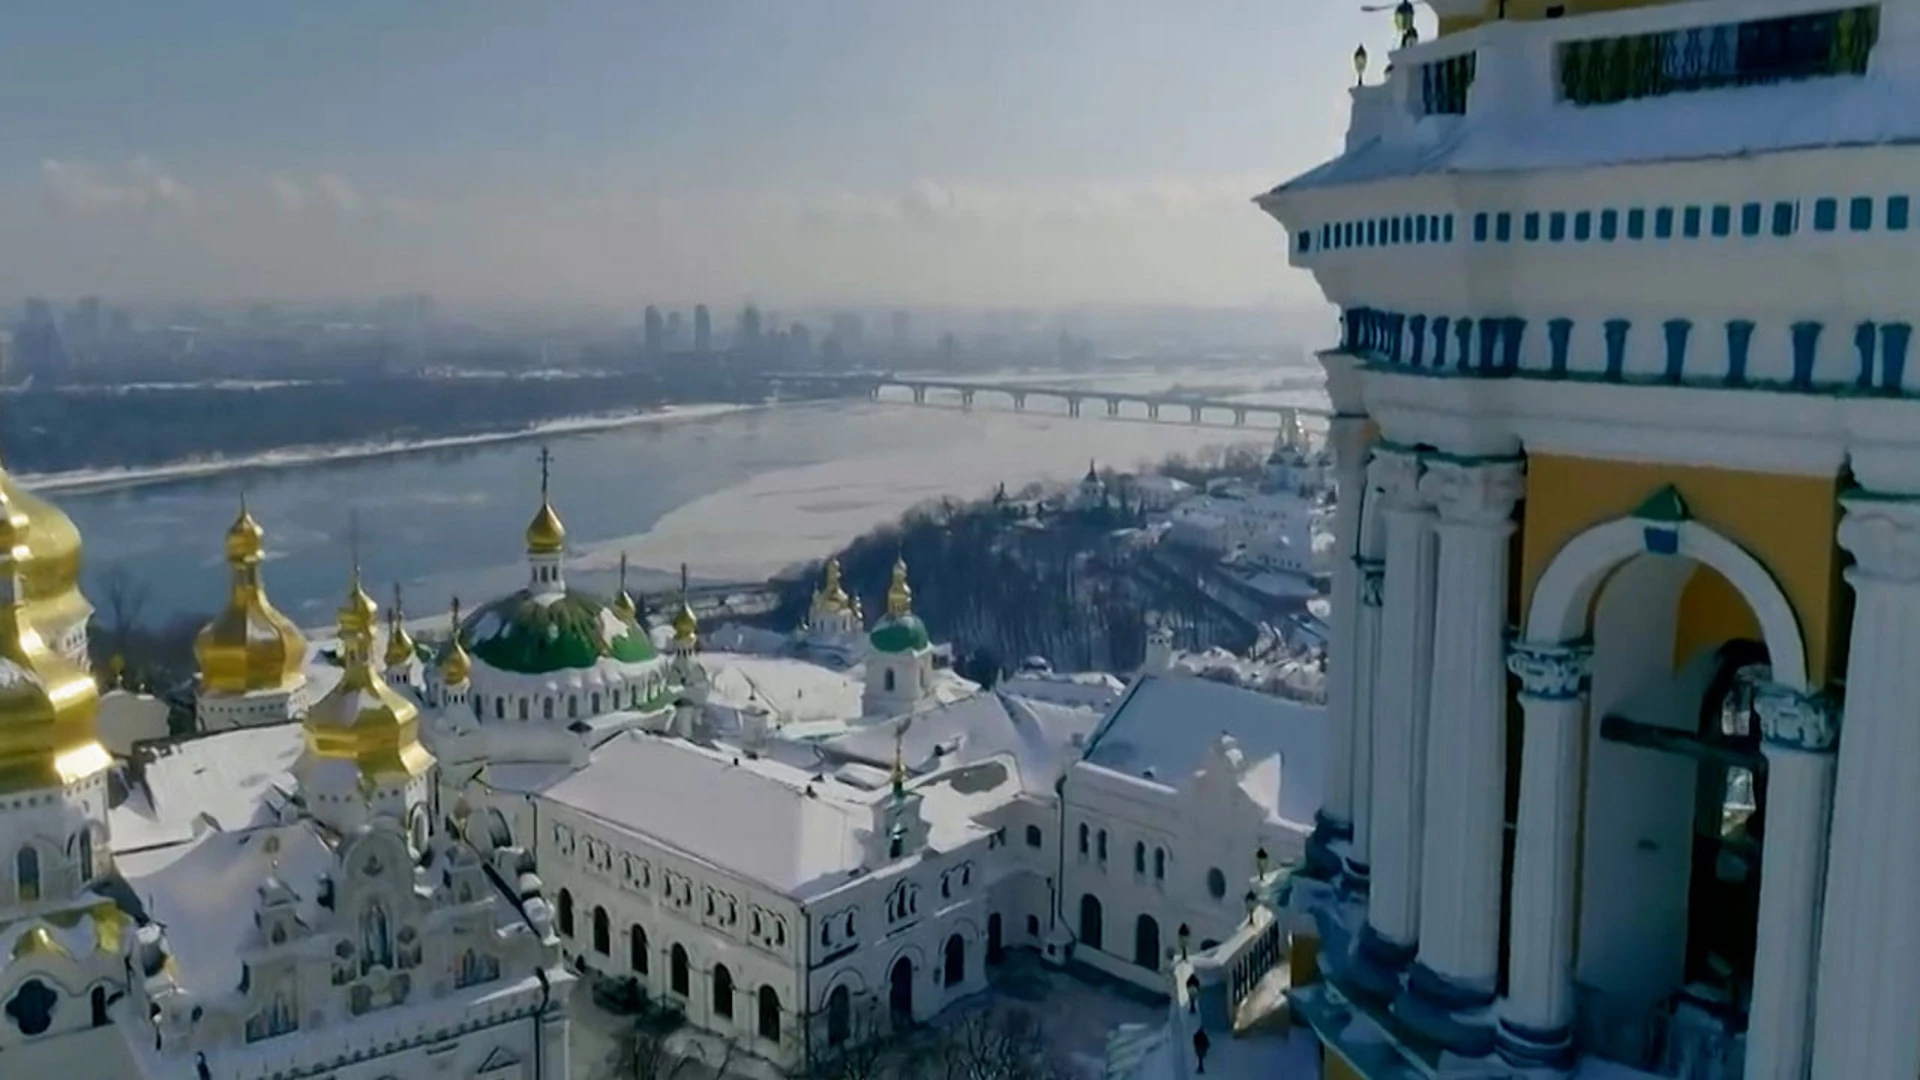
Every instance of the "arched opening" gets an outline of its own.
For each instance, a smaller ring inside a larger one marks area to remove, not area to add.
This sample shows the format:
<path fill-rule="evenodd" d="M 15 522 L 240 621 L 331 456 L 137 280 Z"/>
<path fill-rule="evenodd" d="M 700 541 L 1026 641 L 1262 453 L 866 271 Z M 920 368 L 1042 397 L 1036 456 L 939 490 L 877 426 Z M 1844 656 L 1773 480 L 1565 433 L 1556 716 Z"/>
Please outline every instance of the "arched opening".
<path fill-rule="evenodd" d="M 1097 897 L 1090 893 L 1083 895 L 1080 907 L 1079 928 L 1079 937 L 1081 944 L 1094 949 L 1102 949 L 1103 912 L 1101 903 Z"/>
<path fill-rule="evenodd" d="M 648 972 L 648 941 L 644 928 L 635 923 L 630 932 L 630 968 L 635 974 L 645 976 Z"/>
<path fill-rule="evenodd" d="M 30 844 L 18 849 L 15 859 L 16 892 L 20 903 L 30 903 L 39 900 L 41 895 L 40 870 L 40 862 L 37 850 Z"/>
<path fill-rule="evenodd" d="M 1003 925 L 1002 916 L 997 912 L 990 915 L 988 920 L 986 962 L 989 966 L 996 965 L 1003 959 Z"/>
<path fill-rule="evenodd" d="M 965 942 L 958 933 L 949 936 L 944 946 L 943 985 L 948 988 L 958 987 L 965 980 Z"/>
<path fill-rule="evenodd" d="M 715 1015 L 730 1019 L 734 1016 L 734 991 L 733 980 L 729 969 L 723 964 L 715 964 L 712 973 L 711 985 L 712 993 L 712 1005 Z"/>
<path fill-rule="evenodd" d="M 842 984 L 834 988 L 829 994 L 827 1004 L 827 1041 L 830 1046 L 838 1046 L 846 1042 L 850 1034 L 851 1019 L 850 1012 L 850 994 L 846 986 Z"/>
<path fill-rule="evenodd" d="M 602 955 L 610 955 L 611 950 L 609 917 L 604 907 L 596 905 L 593 912 L 592 935 L 594 950 Z"/>
<path fill-rule="evenodd" d="M 896 690 L 896 673 L 890 668 L 883 673 L 883 683 L 885 691 L 891 693 Z"/>
<path fill-rule="evenodd" d="M 361 970 L 363 974 L 375 967 L 393 967 L 392 940 L 387 916 L 383 905 L 377 902 L 371 902 L 363 909 L 361 920 Z"/>
<path fill-rule="evenodd" d="M 688 996 L 690 983 L 688 956 L 683 946 L 675 944 L 670 953 L 670 988 L 673 993 L 683 997 Z"/>
<path fill-rule="evenodd" d="M 558 930 L 564 936 L 572 937 L 574 931 L 573 897 L 569 889 L 562 888 L 558 895 Z"/>
<path fill-rule="evenodd" d="M 1151 915 L 1143 914 L 1138 917 L 1136 924 L 1134 959 L 1135 964 L 1146 969 L 1157 971 L 1160 966 L 1161 952 L 1159 928 L 1156 920 Z"/>
<path fill-rule="evenodd" d="M 1717 1002 L 1710 1010 L 1717 1035 L 1704 1028 L 1687 1037 L 1729 1039 L 1744 1031 L 1751 992 L 1764 826 L 1765 770 L 1753 704 L 1754 690 L 1771 681 L 1795 692 L 1807 689 L 1807 657 L 1798 617 L 1770 572 L 1745 550 L 1699 523 L 1632 518 L 1601 525 L 1570 540 L 1552 559 L 1533 590 L 1525 636 L 1533 642 L 1592 641 L 1584 765 L 1574 981 L 1581 987 L 1581 1037 L 1597 1055 L 1644 1069 L 1673 1051 L 1666 1039 L 1640 1037 L 1681 1000 Z"/>
<path fill-rule="evenodd" d="M 889 974 L 889 1009 L 894 1025 L 911 1023 L 913 1016 L 913 966 L 909 958 L 903 955 L 896 960 Z"/>
<path fill-rule="evenodd" d="M 781 1033 L 780 1000 L 777 993 L 771 986 L 762 986 L 758 993 L 758 1006 L 757 1029 L 760 1038 L 776 1042 L 780 1039 Z"/>
<path fill-rule="evenodd" d="M 103 986 L 96 986 L 90 991 L 89 998 L 91 1017 L 91 1026 L 96 1027 L 102 1027 L 109 1023 L 107 989 Z"/>
<path fill-rule="evenodd" d="M 78 858 L 82 882 L 90 882 L 94 876 L 94 854 L 93 839 L 90 825 L 81 829 L 78 835 Z"/>

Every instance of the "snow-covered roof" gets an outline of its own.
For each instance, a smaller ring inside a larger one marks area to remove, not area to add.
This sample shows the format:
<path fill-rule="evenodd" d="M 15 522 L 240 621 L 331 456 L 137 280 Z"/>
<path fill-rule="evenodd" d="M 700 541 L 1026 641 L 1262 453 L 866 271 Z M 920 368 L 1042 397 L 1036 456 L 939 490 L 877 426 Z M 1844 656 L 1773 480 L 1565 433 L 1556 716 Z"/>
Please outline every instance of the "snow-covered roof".
<path fill-rule="evenodd" d="M 1904 81 L 1882 78 L 1834 78 L 1691 92 L 1590 107 L 1562 104 L 1492 117 L 1431 116 L 1413 121 L 1411 131 L 1391 138 L 1375 138 L 1277 188 L 1272 194 L 1428 174 L 1577 169 L 1672 160 L 1707 159 L 1816 148 L 1910 143 L 1920 139 L 1920 118 L 1911 107 L 1915 88 Z"/>
<path fill-rule="evenodd" d="M 1043 701 L 1082 706 L 1104 710 L 1112 705 L 1126 689 L 1126 684 L 1114 675 L 1104 672 L 1059 673 L 1048 671 L 1021 673 L 1002 680 L 997 687 L 1002 693 Z"/>
<path fill-rule="evenodd" d="M 861 715 L 862 683 L 847 673 L 796 659 L 727 653 L 705 653 L 698 660 L 709 673 L 709 704 L 743 710 L 759 706 L 784 722 L 852 719 Z"/>
<path fill-rule="evenodd" d="M 195 821 L 205 817 L 216 829 L 237 830 L 263 822 L 264 802 L 274 788 L 291 792 L 296 786 L 290 770 L 304 746 L 304 730 L 298 721 L 266 726 L 241 728 L 154 746 L 140 771 L 140 779 L 123 803 L 109 810 L 109 827 L 115 851 L 123 855 L 146 848 L 185 843 L 195 836 Z"/>
<path fill-rule="evenodd" d="M 237 991 L 243 966 L 237 939 L 242 929 L 251 926 L 260 901 L 259 888 L 272 874 L 293 893 L 301 920 L 311 926 L 317 921 L 320 876 L 336 866 L 334 852 L 308 822 L 231 832 L 207 833 L 194 843 L 116 857 L 117 867 L 145 908 L 148 918 L 164 927 L 169 954 L 175 958 L 175 978 L 184 990 L 204 1000 Z"/>
<path fill-rule="evenodd" d="M 1142 677 L 1091 738 L 1084 760 L 1087 764 L 1177 788 L 1201 765 L 1220 734 L 1231 735 L 1251 767 L 1243 784 L 1254 798 L 1285 822 L 1309 824 L 1319 804 L 1326 739 L 1324 707 L 1282 700 L 1269 695 L 1214 681 L 1175 675 Z"/>
<path fill-rule="evenodd" d="M 863 862 L 863 851 L 857 832 L 871 827 L 872 813 L 861 793 L 830 778 L 815 781 L 806 771 L 778 762 L 700 746 L 678 739 L 628 732 L 595 749 L 589 764 L 547 789 L 546 798 L 622 830 L 643 836 L 689 857 L 789 894 L 809 894 L 831 888 Z"/>
<path fill-rule="evenodd" d="M 905 765 L 915 773 L 929 773 L 955 763 L 975 763 L 999 755 L 1008 755 L 1016 767 L 1022 789 L 1033 794 L 1049 794 L 1061 772 L 1078 751 L 1073 738 L 1086 736 L 1098 724 L 1099 714 L 1091 710 L 1059 706 L 991 692 L 985 692 L 914 715 L 899 743 Z M 883 767 L 892 763 L 899 720 L 868 723 L 819 744 L 822 750 L 833 756 Z"/>

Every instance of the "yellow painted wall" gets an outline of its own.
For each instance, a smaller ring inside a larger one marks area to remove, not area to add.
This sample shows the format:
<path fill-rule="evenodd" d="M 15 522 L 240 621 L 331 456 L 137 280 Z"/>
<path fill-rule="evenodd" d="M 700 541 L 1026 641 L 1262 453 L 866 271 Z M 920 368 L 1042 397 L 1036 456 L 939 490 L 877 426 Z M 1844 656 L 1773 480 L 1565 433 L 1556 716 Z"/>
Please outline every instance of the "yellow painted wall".
<path fill-rule="evenodd" d="M 1810 684 L 1817 688 L 1839 673 L 1844 660 L 1839 631 L 1843 610 L 1839 552 L 1834 539 L 1839 517 L 1838 478 L 1807 477 L 1682 466 L 1627 463 L 1551 455 L 1529 455 L 1519 583 L 1524 611 L 1539 577 L 1564 544 L 1587 528 L 1630 514 L 1666 484 L 1677 488 L 1694 518 L 1742 546 L 1771 572 L 1797 614 L 1807 654 Z M 1681 634 L 1751 633 L 1751 614 L 1744 603 L 1730 604 L 1731 586 L 1709 580 L 1688 586 L 1700 620 Z"/>
<path fill-rule="evenodd" d="M 1676 671 L 1706 650 L 1736 639 L 1762 641 L 1762 632 L 1756 616 L 1733 584 L 1712 567 L 1697 565 L 1681 594 L 1675 629 L 1673 664 Z"/>
<path fill-rule="evenodd" d="M 1506 0 L 1506 18 L 1514 20 L 1544 19 L 1548 9 L 1556 6 L 1564 8 L 1564 18 L 1631 8 L 1659 6 L 1672 0 Z M 1481 14 L 1441 21 L 1439 28 L 1442 35 L 1468 29 L 1499 17 L 1500 0 L 1488 0 Z"/>

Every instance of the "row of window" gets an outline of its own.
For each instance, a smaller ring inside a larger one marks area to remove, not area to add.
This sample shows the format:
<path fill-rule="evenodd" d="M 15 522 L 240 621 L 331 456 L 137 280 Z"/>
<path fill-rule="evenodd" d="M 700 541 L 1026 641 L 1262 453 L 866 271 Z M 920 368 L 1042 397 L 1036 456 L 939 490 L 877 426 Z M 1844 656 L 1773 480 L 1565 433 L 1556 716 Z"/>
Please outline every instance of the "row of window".
<path fill-rule="evenodd" d="M 653 677 L 627 687 L 617 686 L 608 689 L 605 699 L 597 689 L 586 696 L 587 718 L 602 715 L 604 701 L 608 712 L 625 708 L 638 709 L 646 702 L 664 692 L 667 685 L 664 677 Z M 568 719 L 581 719 L 582 695 L 572 692 L 565 699 L 565 714 Z M 507 720 L 509 697 L 497 694 L 493 699 L 494 720 Z M 556 718 L 556 698 L 542 697 L 541 702 L 541 719 L 550 721 Z M 517 720 L 530 721 L 530 699 L 518 698 L 514 710 Z M 480 714 L 485 697 L 475 698 L 476 717 Z"/>
<path fill-rule="evenodd" d="M 1108 858 L 1108 834 L 1106 828 L 1099 829 L 1096 834 L 1083 822 L 1078 829 L 1078 853 L 1084 858 L 1091 856 L 1104 864 Z M 1148 863 L 1148 849 L 1144 841 L 1136 841 L 1133 853 L 1134 874 L 1142 876 L 1146 875 Z M 1164 880 L 1166 876 L 1167 852 L 1163 847 L 1156 846 L 1152 853 L 1153 877 L 1157 880 Z"/>
<path fill-rule="evenodd" d="M 1618 37 L 1567 41 L 1558 50 L 1562 99 L 1577 105 L 1593 105 L 1729 87 L 1758 85 L 1814 78 L 1865 74 L 1879 33 L 1879 6 L 1867 5 L 1824 12 L 1678 29 Z"/>
<path fill-rule="evenodd" d="M 1387 364 L 1476 375 L 1509 375 L 1519 372 L 1529 321 L 1517 317 L 1480 318 L 1410 315 L 1357 307 L 1344 313 L 1342 345 L 1344 350 Z M 1657 324 L 1663 355 L 1659 379 L 1675 384 L 1707 378 L 1730 387 L 1750 386 L 1749 361 L 1756 325 L 1751 319 L 1726 321 L 1724 351 L 1695 348 L 1694 322 L 1676 317 Z M 1899 393 L 1904 390 L 1904 373 L 1915 330 L 1910 323 L 1867 321 L 1852 326 L 1851 342 L 1858 363 L 1850 384 L 1824 378 L 1819 385 L 1844 385 L 1861 392 Z M 1803 319 L 1787 326 L 1791 368 L 1779 383 L 1792 390 L 1813 390 L 1825 324 Z M 1636 327 L 1632 319 L 1614 318 L 1600 322 L 1605 368 L 1596 374 L 1611 381 L 1625 381 L 1629 339 Z M 1560 318 L 1545 323 L 1549 357 L 1544 375 L 1568 375 L 1575 320 Z"/>
<path fill-rule="evenodd" d="M 1593 242 L 1742 237 L 1790 237 L 1806 229 L 1816 233 L 1888 231 L 1905 232 L 1914 226 L 1912 197 L 1905 195 L 1821 197 L 1810 200 L 1783 200 L 1637 208 L 1560 211 L 1484 211 L 1473 214 L 1470 235 L 1474 243 L 1545 242 Z M 1326 225 L 1296 234 L 1299 252 L 1408 244 L 1449 243 L 1453 241 L 1452 214 L 1407 216 Z"/>
<path fill-rule="evenodd" d="M 756 1035 L 776 1043 L 781 1038 L 782 1010 L 778 992 L 773 986 L 762 986 L 755 996 L 757 1007 Z M 735 985 L 730 969 L 723 963 L 716 963 L 710 974 L 711 1009 L 714 1016 L 731 1020 L 735 1017 Z M 675 943 L 668 952 L 668 990 L 684 999 L 691 997 L 691 972 L 689 956 L 683 945 Z M 633 977 L 646 978 L 650 973 L 650 952 L 647 935 L 643 927 L 635 923 L 628 930 L 628 966 Z M 613 954 L 610 917 L 605 908 L 596 906 L 591 915 L 591 946 L 594 953 L 609 957 Z M 570 938 L 574 933 L 571 894 L 563 889 L 560 895 L 560 932 Z"/>
<path fill-rule="evenodd" d="M 43 880 L 40 852 L 30 841 L 17 850 L 13 861 L 14 895 L 19 904 L 35 903 L 43 897 Z M 90 827 L 83 827 L 68 839 L 67 856 L 77 860 L 82 884 L 92 881 L 95 872 L 93 840 Z"/>

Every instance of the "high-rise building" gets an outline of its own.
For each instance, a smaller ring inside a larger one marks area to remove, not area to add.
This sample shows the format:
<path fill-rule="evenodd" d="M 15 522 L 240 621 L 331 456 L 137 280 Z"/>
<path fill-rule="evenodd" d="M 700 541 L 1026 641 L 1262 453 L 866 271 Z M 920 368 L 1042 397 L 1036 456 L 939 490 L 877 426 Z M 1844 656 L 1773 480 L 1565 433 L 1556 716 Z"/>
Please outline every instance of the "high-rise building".
<path fill-rule="evenodd" d="M 664 330 L 664 334 L 667 350 L 681 348 L 685 341 L 682 314 L 677 310 L 667 312 Z"/>
<path fill-rule="evenodd" d="M 68 366 L 67 348 L 51 306 L 45 299 L 31 298 L 24 303 L 23 319 L 14 336 L 13 351 L 14 365 L 21 380 L 42 384 L 57 382 L 63 377 Z"/>
<path fill-rule="evenodd" d="M 1671 1076 L 1827 1080 L 1920 1076 L 1920 944 L 1911 913 L 1919 908 L 1920 752 L 1920 379 L 1907 364 L 1920 284 L 1908 273 L 1920 116 L 1860 112 L 1905 93 L 1920 56 L 1920 0 L 1860 5 L 1632 0 L 1431 0 L 1440 34 L 1421 43 L 1407 2 L 1385 80 L 1353 87 L 1343 152 L 1257 200 L 1289 232 L 1289 256 L 1342 312 L 1340 339 L 1324 352 L 1338 487 L 1326 778 L 1309 865 L 1320 884 L 1291 893 L 1319 935 L 1318 984 L 1293 990 L 1291 1014 L 1322 1042 L 1325 1077 Z"/>
<path fill-rule="evenodd" d="M 742 310 L 739 319 L 736 345 L 750 348 L 758 344 L 762 334 L 762 314 L 754 304 L 748 304 Z"/>
<path fill-rule="evenodd" d="M 645 307 L 643 334 L 643 345 L 645 352 L 651 355 L 658 355 L 666 349 L 664 321 L 658 308 L 652 304 Z"/>
<path fill-rule="evenodd" d="M 707 353 L 711 348 L 711 316 L 708 308 L 704 303 L 695 306 L 693 321 L 693 348 L 696 353 Z"/>

